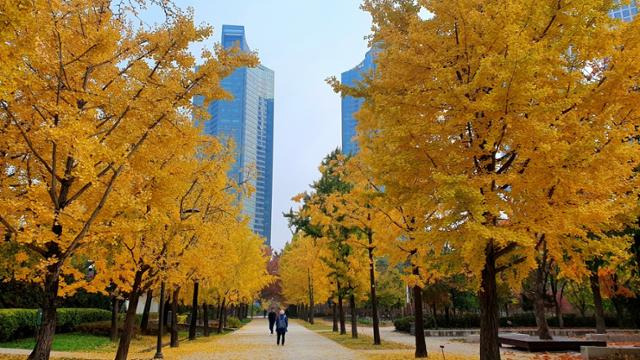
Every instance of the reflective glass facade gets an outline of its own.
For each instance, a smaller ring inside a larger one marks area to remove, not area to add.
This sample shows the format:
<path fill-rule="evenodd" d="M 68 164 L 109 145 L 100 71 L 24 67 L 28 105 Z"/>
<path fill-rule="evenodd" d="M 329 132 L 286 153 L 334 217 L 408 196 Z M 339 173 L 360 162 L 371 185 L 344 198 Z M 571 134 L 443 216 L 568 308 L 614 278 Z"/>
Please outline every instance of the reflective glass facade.
<path fill-rule="evenodd" d="M 358 152 L 358 146 L 355 138 L 356 134 L 356 128 L 357 122 L 354 115 L 360 108 L 363 102 L 363 99 L 356 98 L 349 96 L 342 97 L 341 107 L 342 145 L 342 151 L 346 154 L 354 154 Z M 375 69 L 375 55 L 378 49 L 374 48 L 367 52 L 363 61 L 355 67 L 341 74 L 341 82 L 348 86 L 353 86 L 363 79 L 363 76 L 371 72 Z"/>
<path fill-rule="evenodd" d="M 624 21 L 631 21 L 637 15 L 638 11 L 636 0 L 632 0 L 629 5 L 622 6 L 610 12 L 610 14 L 612 17 L 620 19 Z"/>
<path fill-rule="evenodd" d="M 205 133 L 234 141 L 236 152 L 236 159 L 229 176 L 240 182 L 248 182 L 256 189 L 252 196 L 244 199 L 244 212 L 250 217 L 253 230 L 265 238 L 266 245 L 270 245 L 271 233 L 273 146 L 274 114 L 274 72 L 260 64 L 257 68 L 240 68 L 222 81 L 222 86 L 233 96 L 233 100 L 217 101 L 209 104 L 208 111 L 211 116 L 204 124 Z M 222 32 L 222 45 L 226 48 L 238 47 L 244 51 L 250 51 L 243 26 L 223 25 Z M 202 105 L 202 97 L 197 97 L 193 100 L 196 105 Z"/>

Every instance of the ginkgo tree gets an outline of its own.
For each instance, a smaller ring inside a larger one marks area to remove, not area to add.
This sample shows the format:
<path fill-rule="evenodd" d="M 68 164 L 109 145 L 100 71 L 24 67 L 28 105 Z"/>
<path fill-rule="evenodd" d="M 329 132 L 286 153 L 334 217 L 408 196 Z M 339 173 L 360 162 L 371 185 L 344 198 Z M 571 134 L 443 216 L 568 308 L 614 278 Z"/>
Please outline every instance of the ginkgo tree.
<path fill-rule="evenodd" d="M 284 248 L 279 263 L 280 271 L 279 275 L 281 280 L 283 296 L 288 303 L 308 306 L 310 310 L 308 316 L 309 323 L 314 323 L 313 309 L 316 303 L 321 303 L 329 298 L 332 290 L 329 276 L 330 270 L 323 258 L 330 256 L 326 238 L 315 238 L 302 234 L 297 234 Z"/>
<path fill-rule="evenodd" d="M 202 52 L 203 65 L 194 70 L 195 59 L 188 48 L 192 42 L 203 40 L 211 34 L 211 28 L 194 26 L 192 13 L 180 11 L 168 2 L 162 2 L 167 19 L 155 28 L 134 27 L 128 18 L 136 9 L 129 6 L 119 6 L 107 0 L 62 2 L 36 1 L 16 2 L 19 11 L 32 11 L 24 18 L 37 20 L 37 27 L 17 20 L 9 30 L 13 34 L 0 44 L 0 54 L 8 55 L 7 68 L 3 68 L 11 82 L 0 86 L 0 108 L 2 169 L 0 173 L 0 222 L 7 240 L 19 246 L 34 262 L 26 276 L 41 283 L 44 293 L 42 304 L 43 322 L 37 333 L 37 343 L 29 359 L 48 359 L 55 328 L 57 298 L 65 293 L 66 280 L 81 274 L 69 260 L 97 243 L 101 233 L 110 232 L 108 219 L 116 216 L 130 199 L 130 195 L 118 198 L 115 191 L 123 182 L 121 177 L 128 173 L 144 172 L 158 152 L 167 151 L 157 133 L 173 134 L 176 138 L 193 126 L 191 98 L 197 94 L 209 101 L 227 97 L 219 82 L 237 67 L 256 65 L 255 55 L 217 49 Z M 38 39 L 31 50 L 16 48 L 24 39 Z"/>
<path fill-rule="evenodd" d="M 637 185 L 632 170 L 638 166 L 640 150 L 629 142 L 637 133 L 638 73 L 638 20 L 627 25 L 608 17 L 615 2 L 587 1 L 576 2 L 550 1 L 531 6 L 530 1 L 488 2 L 473 0 L 450 1 L 368 0 L 363 7 L 373 15 L 373 41 L 381 47 L 375 73 L 356 89 L 340 89 L 366 100 L 359 115 L 358 136 L 365 162 L 370 166 L 374 178 L 392 195 L 407 190 L 404 184 L 414 184 L 409 196 L 438 200 L 438 213 L 456 219 L 445 226 L 431 228 L 447 239 L 447 245 L 476 278 L 481 311 L 480 359 L 499 359 L 498 332 L 497 279 L 505 275 L 516 285 L 536 264 L 543 241 L 549 254 L 556 259 L 567 258 L 584 273 L 586 259 L 593 255 L 590 239 L 597 238 L 601 247 L 625 247 L 624 242 L 609 238 L 606 232 L 623 225 L 617 216 L 635 206 Z"/>

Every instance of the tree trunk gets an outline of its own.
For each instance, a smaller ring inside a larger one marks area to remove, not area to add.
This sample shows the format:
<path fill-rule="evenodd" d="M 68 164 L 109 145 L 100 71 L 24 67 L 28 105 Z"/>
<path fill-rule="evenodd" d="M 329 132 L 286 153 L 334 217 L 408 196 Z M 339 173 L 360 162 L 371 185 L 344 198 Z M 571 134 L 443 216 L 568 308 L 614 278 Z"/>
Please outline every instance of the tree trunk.
<path fill-rule="evenodd" d="M 558 321 L 558 324 L 559 328 L 563 328 L 564 326 L 563 314 L 562 313 L 561 304 L 560 302 L 556 297 L 554 301 L 555 311 L 556 317 Z"/>
<path fill-rule="evenodd" d="M 341 336 L 346 334 L 346 330 L 345 317 L 343 305 L 343 299 L 339 282 L 338 283 L 338 302 L 339 316 L 340 328 L 340 332 Z"/>
<path fill-rule="evenodd" d="M 350 301 L 351 323 L 351 332 L 352 338 L 358 338 L 357 323 L 357 316 L 355 298 L 353 291 L 355 291 L 352 289 L 350 296 Z"/>
<path fill-rule="evenodd" d="M 337 305 L 334 301 L 332 304 L 332 314 L 333 326 L 332 331 L 334 332 L 338 332 L 338 322 L 337 309 Z"/>
<path fill-rule="evenodd" d="M 414 310 L 414 324 L 415 346 L 416 346 L 415 355 L 416 358 L 426 358 L 428 355 L 425 338 L 424 327 L 423 309 L 422 304 L 423 303 L 422 296 L 422 288 L 416 285 L 413 288 Z M 419 269 L 416 265 L 413 268 L 413 275 L 419 276 Z"/>
<path fill-rule="evenodd" d="M 308 270 L 308 274 L 309 294 L 309 315 L 308 320 L 310 324 L 314 324 L 314 306 L 315 308 L 314 299 L 314 298 L 313 278 L 311 276 L 309 268 Z"/>
<path fill-rule="evenodd" d="M 227 321 L 228 311 L 225 310 L 227 309 L 223 309 L 223 328 L 227 328 Z"/>
<path fill-rule="evenodd" d="M 118 314 L 118 300 L 117 296 L 112 296 L 111 317 L 111 322 L 110 337 L 112 342 L 115 342 L 118 338 L 118 324 L 117 320 Z"/>
<path fill-rule="evenodd" d="M 163 308 L 163 318 L 162 316 L 163 321 L 163 325 L 166 330 L 168 327 L 168 322 L 169 320 L 168 313 L 171 308 L 171 304 L 170 300 L 167 295 Z"/>
<path fill-rule="evenodd" d="M 58 272 L 53 267 L 56 265 L 51 265 L 47 270 L 45 277 L 44 289 L 42 305 L 42 321 L 36 333 L 36 344 L 33 350 L 27 360 L 48 360 L 50 355 L 53 339 L 55 332 L 57 317 L 56 311 L 59 286 Z"/>
<path fill-rule="evenodd" d="M 545 309 L 544 298 L 546 293 L 544 267 L 546 263 L 546 259 L 542 259 L 543 263 L 538 265 L 537 269 L 535 270 L 534 289 L 534 311 L 537 328 L 537 333 L 540 339 L 545 340 L 551 340 L 552 338 L 546 318 L 545 313 Z M 542 256 L 546 258 L 546 255 Z"/>
<path fill-rule="evenodd" d="M 147 333 L 148 331 L 149 315 L 152 302 L 152 298 L 153 292 L 150 288 L 146 294 L 146 296 L 144 308 L 141 320 L 141 326 L 140 328 L 142 333 Z"/>
<path fill-rule="evenodd" d="M 623 328 L 624 322 L 624 312 L 623 305 L 622 305 L 620 297 L 616 295 L 610 298 L 614 306 L 616 312 L 616 316 L 617 324 L 618 328 Z"/>
<path fill-rule="evenodd" d="M 373 236 L 370 231 L 368 234 L 368 245 L 369 269 L 370 291 L 370 296 L 372 308 L 372 323 L 373 329 L 374 345 L 380 345 L 381 343 L 379 325 L 378 306 L 378 302 L 376 292 L 375 265 L 374 260 L 375 262 L 373 251 L 374 251 L 373 244 Z"/>
<path fill-rule="evenodd" d="M 434 328 L 436 329 L 438 328 L 437 317 L 436 319 L 437 311 L 437 307 L 435 302 L 432 302 L 432 315 Z"/>
<path fill-rule="evenodd" d="M 498 319 L 498 311 L 499 311 L 497 291 L 495 255 L 495 250 L 493 243 L 489 243 L 485 251 L 485 265 L 482 271 L 481 280 L 481 288 L 478 293 L 480 308 L 480 360 L 500 360 L 500 355 L 498 337 L 499 324 Z"/>
<path fill-rule="evenodd" d="M 171 308 L 171 316 L 170 339 L 170 347 L 179 347 L 178 327 L 177 320 L 178 302 L 180 287 L 177 287 L 174 291 L 172 295 Z"/>
<path fill-rule="evenodd" d="M 189 340 L 196 340 L 196 332 L 198 316 L 198 297 L 199 283 L 196 281 L 194 284 L 191 318 L 189 330 Z"/>
<path fill-rule="evenodd" d="M 597 269 L 591 272 L 590 277 L 590 284 L 593 295 L 594 306 L 595 310 L 596 326 L 596 333 L 601 334 L 606 333 L 606 330 L 604 316 L 604 311 L 600 289 L 598 273 L 597 275 Z"/>
<path fill-rule="evenodd" d="M 134 328 L 136 316 L 136 311 L 139 298 L 141 294 L 140 288 L 144 271 L 138 270 L 135 274 L 134 281 L 131 292 L 129 296 L 129 304 L 126 315 L 125 320 L 116 355 L 115 360 L 126 360 L 128 355 L 129 348 Z"/>
<path fill-rule="evenodd" d="M 221 305 L 220 303 L 218 318 L 218 327 L 217 332 L 218 334 L 222 333 L 223 327 L 223 314 L 225 306 L 226 298 L 223 298 Z"/>
<path fill-rule="evenodd" d="M 208 306 L 209 306 L 205 301 L 203 304 L 203 318 L 204 332 L 204 336 L 206 337 L 210 336 L 208 316 Z"/>

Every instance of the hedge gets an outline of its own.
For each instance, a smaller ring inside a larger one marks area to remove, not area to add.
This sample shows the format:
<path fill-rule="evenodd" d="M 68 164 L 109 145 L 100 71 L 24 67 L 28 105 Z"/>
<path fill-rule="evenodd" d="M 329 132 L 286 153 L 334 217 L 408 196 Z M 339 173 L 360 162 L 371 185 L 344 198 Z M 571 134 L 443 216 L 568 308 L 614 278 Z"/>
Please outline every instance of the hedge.
<path fill-rule="evenodd" d="M 6 341 L 35 335 L 37 315 L 37 309 L 0 309 L 0 341 Z M 56 332 L 60 333 L 74 331 L 77 326 L 83 323 L 93 322 L 107 320 L 111 319 L 111 312 L 107 310 L 88 308 L 59 308 L 57 311 L 57 319 Z"/>
<path fill-rule="evenodd" d="M 435 325 L 431 315 L 424 315 L 424 323 L 425 329 L 434 329 L 439 328 L 443 329 L 450 328 L 480 328 L 480 322 L 479 314 L 468 313 L 463 315 L 451 316 L 447 319 L 444 315 L 437 315 Z M 535 317 L 532 312 L 515 314 L 508 317 L 500 317 L 500 327 L 536 327 Z M 595 317 L 583 317 L 572 314 L 563 315 L 564 323 L 564 327 L 568 328 L 577 327 L 595 327 Z M 414 320 L 412 316 L 395 319 L 394 324 L 396 331 L 409 332 Z M 617 326 L 616 318 L 606 315 L 605 320 L 607 327 L 613 327 Z M 547 318 L 549 326 L 554 327 L 559 326 L 556 316 Z"/>

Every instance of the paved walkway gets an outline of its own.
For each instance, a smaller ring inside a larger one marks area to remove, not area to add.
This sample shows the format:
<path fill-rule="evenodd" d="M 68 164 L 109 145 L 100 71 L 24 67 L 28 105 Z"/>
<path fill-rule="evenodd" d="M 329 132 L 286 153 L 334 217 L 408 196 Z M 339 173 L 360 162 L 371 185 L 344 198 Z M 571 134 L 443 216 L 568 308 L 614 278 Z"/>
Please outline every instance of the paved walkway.
<path fill-rule="evenodd" d="M 289 321 L 289 330 L 286 336 L 286 346 L 276 346 L 276 334 L 269 335 L 267 319 L 256 318 L 236 332 L 224 336 L 214 342 L 215 346 L 210 352 L 204 347 L 202 351 L 181 355 L 181 359 L 191 360 L 218 359 L 259 359 L 263 360 L 270 359 L 276 360 L 297 359 L 321 360 L 330 359 L 361 359 L 357 353 L 342 346 L 302 326 L 295 321 Z"/>

